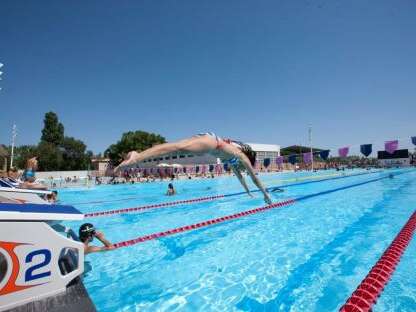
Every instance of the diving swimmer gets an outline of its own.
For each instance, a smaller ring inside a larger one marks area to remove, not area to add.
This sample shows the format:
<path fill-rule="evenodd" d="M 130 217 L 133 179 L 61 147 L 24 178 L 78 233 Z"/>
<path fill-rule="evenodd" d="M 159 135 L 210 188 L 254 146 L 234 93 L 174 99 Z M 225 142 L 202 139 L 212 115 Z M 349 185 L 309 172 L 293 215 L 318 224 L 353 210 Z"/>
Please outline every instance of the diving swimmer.
<path fill-rule="evenodd" d="M 269 195 L 259 179 L 255 174 L 252 166 L 254 165 L 256 157 L 256 153 L 252 150 L 250 146 L 241 142 L 228 139 L 221 138 L 214 133 L 202 133 L 187 139 L 176 142 L 156 145 L 144 151 L 140 152 L 132 151 L 127 154 L 126 158 L 119 166 L 115 168 L 115 173 L 124 167 L 130 166 L 148 159 L 176 152 L 185 152 L 197 154 L 208 154 L 221 159 L 223 163 L 227 163 L 233 171 L 246 191 L 248 195 L 252 196 L 241 171 L 246 171 L 254 183 L 263 194 L 266 203 L 271 205 L 271 200 Z"/>

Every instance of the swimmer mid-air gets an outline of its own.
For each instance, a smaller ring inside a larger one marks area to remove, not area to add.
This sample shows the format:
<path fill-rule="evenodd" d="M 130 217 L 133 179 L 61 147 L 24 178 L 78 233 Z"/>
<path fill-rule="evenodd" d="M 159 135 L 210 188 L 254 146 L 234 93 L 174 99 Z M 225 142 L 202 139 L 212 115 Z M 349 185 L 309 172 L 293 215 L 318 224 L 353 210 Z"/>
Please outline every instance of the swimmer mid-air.
<path fill-rule="evenodd" d="M 140 153 L 133 151 L 128 153 L 126 158 L 119 166 L 114 169 L 117 173 L 121 168 L 130 166 L 148 159 L 176 152 L 188 152 L 196 154 L 209 154 L 221 159 L 223 163 L 229 164 L 231 168 L 248 194 L 251 196 L 249 189 L 243 176 L 241 171 L 245 170 L 251 178 L 254 183 L 264 195 L 264 199 L 266 203 L 271 204 L 271 199 L 263 185 L 255 174 L 252 166 L 254 165 L 256 154 L 248 145 L 241 142 L 221 138 L 213 133 L 203 133 L 190 138 L 182 140 L 177 142 L 160 144 L 152 147 Z"/>

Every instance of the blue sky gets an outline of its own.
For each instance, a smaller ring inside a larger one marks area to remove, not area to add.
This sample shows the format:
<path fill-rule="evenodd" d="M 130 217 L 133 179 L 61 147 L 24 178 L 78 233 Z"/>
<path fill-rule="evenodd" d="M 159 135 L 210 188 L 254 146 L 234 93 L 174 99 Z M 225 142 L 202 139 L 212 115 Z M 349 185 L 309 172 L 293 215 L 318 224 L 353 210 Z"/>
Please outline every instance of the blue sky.
<path fill-rule="evenodd" d="M 318 1 L 213 1 L 30 1 L 2 0 L 0 12 L 0 62 L 5 64 L 0 94 L 1 122 L 0 143 L 9 144 L 12 124 L 16 123 L 19 129 L 18 144 L 38 143 L 44 113 L 51 110 L 56 112 L 65 126 L 66 134 L 81 139 L 95 152 L 102 152 L 128 130 L 142 130 L 160 133 L 169 140 L 180 139 L 202 131 L 215 131 L 220 135 L 252 142 L 279 144 L 283 146 L 307 142 L 307 126 L 312 123 L 315 146 L 336 147 L 345 145 L 376 142 L 415 135 L 416 89 L 416 1 L 403 1 Z"/>

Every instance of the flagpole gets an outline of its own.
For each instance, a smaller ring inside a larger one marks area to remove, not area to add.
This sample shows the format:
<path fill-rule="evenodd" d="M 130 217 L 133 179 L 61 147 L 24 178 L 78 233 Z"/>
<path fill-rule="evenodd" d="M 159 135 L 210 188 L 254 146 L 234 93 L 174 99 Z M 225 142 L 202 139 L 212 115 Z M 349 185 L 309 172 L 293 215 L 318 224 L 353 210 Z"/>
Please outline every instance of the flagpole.
<path fill-rule="evenodd" d="M 14 167 L 13 166 L 14 152 L 14 151 L 16 135 L 17 135 L 16 125 L 14 123 L 12 130 L 12 144 L 11 151 L 10 168 Z"/>
<path fill-rule="evenodd" d="M 313 172 L 314 168 L 313 151 L 312 144 L 312 127 L 310 123 L 308 130 L 309 136 L 309 140 L 311 156 L 311 169 Z"/>

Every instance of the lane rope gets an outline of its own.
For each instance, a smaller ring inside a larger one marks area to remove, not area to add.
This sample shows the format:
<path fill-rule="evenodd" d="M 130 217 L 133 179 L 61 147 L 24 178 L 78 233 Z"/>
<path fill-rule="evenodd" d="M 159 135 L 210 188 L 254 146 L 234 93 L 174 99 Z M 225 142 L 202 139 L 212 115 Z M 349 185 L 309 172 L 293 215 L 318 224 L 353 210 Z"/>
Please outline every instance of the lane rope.
<path fill-rule="evenodd" d="M 411 216 L 404 226 L 367 275 L 362 281 L 346 302 L 340 309 L 341 312 L 366 312 L 370 311 L 387 284 L 391 278 L 405 251 L 413 237 L 416 227 L 416 210 Z"/>
<path fill-rule="evenodd" d="M 154 204 L 128 208 L 114 209 L 116 210 L 101 211 L 89 213 L 84 214 L 84 218 L 89 218 L 111 216 L 113 215 L 130 213 L 143 211 L 151 209 L 163 208 L 167 207 L 180 205 L 189 204 L 200 202 L 212 201 L 224 198 L 246 194 L 246 191 L 234 193 L 218 195 L 184 200 Z M 273 191 L 279 188 L 302 185 L 321 182 L 325 181 L 345 178 L 358 176 L 371 174 L 380 172 L 367 172 L 351 175 L 339 176 L 331 178 L 314 181 L 309 181 L 278 186 L 270 187 L 266 189 L 269 191 Z M 253 190 L 250 192 L 259 192 L 259 190 Z"/>
<path fill-rule="evenodd" d="M 120 214 L 135 212 L 153 209 L 179 205 L 184 204 L 189 204 L 197 202 L 213 201 L 214 200 L 225 197 L 225 195 L 218 195 L 214 196 L 204 197 L 199 198 L 169 202 L 157 204 L 141 206 L 137 207 L 117 209 L 118 210 L 113 210 L 97 212 L 84 214 L 84 218 L 88 218 L 106 216 Z"/>
<path fill-rule="evenodd" d="M 217 218 L 204 221 L 197 223 L 176 228 L 165 231 L 138 237 L 133 239 L 120 242 L 113 244 L 115 248 L 125 247 L 148 241 L 181 233 L 190 231 L 233 220 L 241 218 L 246 216 L 264 212 L 271 209 L 283 207 L 304 200 L 323 195 L 359 186 L 378 181 L 390 177 L 388 176 L 384 176 L 378 178 L 333 189 L 308 195 L 299 197 L 294 199 L 291 199 L 261 207 Z M 398 173 L 395 175 L 402 174 L 403 173 Z"/>
<path fill-rule="evenodd" d="M 269 183 L 276 181 L 283 182 L 294 182 L 306 180 L 311 180 L 322 179 L 318 181 L 312 181 L 314 182 L 318 182 L 327 180 L 331 179 L 323 179 L 321 178 L 330 177 L 348 177 L 365 174 L 378 173 L 382 172 L 381 170 L 379 171 L 374 171 L 356 174 L 347 175 L 338 173 L 323 175 L 315 175 L 303 177 L 286 179 L 280 180 L 276 180 L 266 181 Z M 134 196 L 136 197 L 128 197 L 117 199 L 108 200 L 92 201 L 87 202 L 69 203 L 72 205 L 81 205 L 96 204 L 116 202 L 123 201 L 133 200 L 137 199 L 141 199 L 143 197 Z M 287 185 L 283 185 L 279 187 L 281 187 L 290 186 L 294 184 L 289 184 Z M 277 188 L 275 187 L 269 187 L 272 188 Z"/>
<path fill-rule="evenodd" d="M 310 175 L 310 176 L 295 178 L 285 179 L 278 181 L 280 180 L 276 180 L 266 181 L 269 183 L 276 181 L 283 182 L 294 182 L 306 180 L 312 180 L 319 179 L 327 177 L 342 176 L 342 174 L 338 173 L 334 173 L 332 174 Z M 133 197 L 127 197 L 115 199 L 103 200 L 91 201 L 87 202 L 71 203 L 72 206 L 79 205 L 100 204 L 111 203 L 115 202 L 124 201 L 143 198 L 144 197 L 135 196 Z"/>

